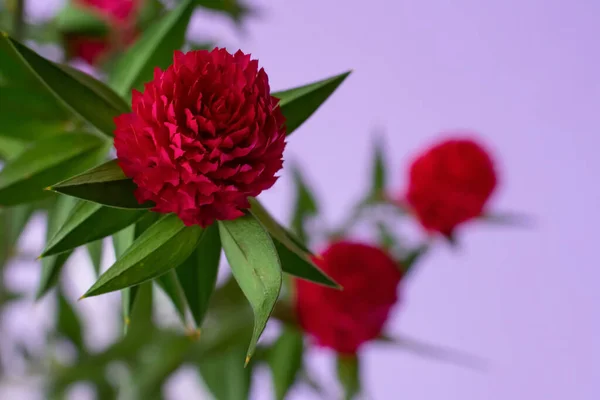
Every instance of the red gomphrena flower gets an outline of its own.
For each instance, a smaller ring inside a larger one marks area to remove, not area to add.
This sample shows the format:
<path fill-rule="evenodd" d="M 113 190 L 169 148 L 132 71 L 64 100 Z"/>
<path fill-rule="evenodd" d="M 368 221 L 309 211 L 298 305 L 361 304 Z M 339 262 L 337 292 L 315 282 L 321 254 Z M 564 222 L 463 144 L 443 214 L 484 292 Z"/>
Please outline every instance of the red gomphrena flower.
<path fill-rule="evenodd" d="M 313 260 L 321 269 L 335 280 L 343 287 L 342 291 L 325 287 L 303 280 L 296 280 L 296 310 L 299 322 L 304 331 L 314 338 L 318 345 L 332 349 L 342 355 L 354 355 L 363 344 L 376 338 L 381 334 L 392 308 L 398 299 L 397 290 L 402 277 L 402 273 L 397 263 L 383 250 L 366 244 L 347 241 L 339 241 L 331 244 L 321 255 Z"/>
<path fill-rule="evenodd" d="M 447 139 L 436 144 L 417 156 L 410 166 L 408 187 L 401 199 L 411 208 L 421 224 L 427 231 L 440 233 L 449 237 L 457 226 L 481 215 L 488 200 L 496 187 L 497 179 L 493 162 L 488 152 L 477 142 L 460 134 L 451 134 L 452 139 Z"/>
<path fill-rule="evenodd" d="M 239 51 L 233 55 L 222 49 L 207 51 L 175 52 L 173 64 L 164 71 L 156 68 L 153 81 L 146 84 L 143 93 L 133 90 L 132 113 L 116 117 L 115 144 L 119 164 L 127 176 L 131 177 L 138 187 L 135 194 L 140 203 L 151 201 L 155 203 L 154 211 L 165 213 L 176 213 L 186 225 L 209 226 L 214 220 L 226 220 L 238 218 L 249 206 L 248 197 L 256 196 L 273 185 L 278 178 L 274 175 L 282 168 L 285 143 L 284 119 L 276 98 L 271 96 L 267 73 L 258 67 L 258 61 Z"/>

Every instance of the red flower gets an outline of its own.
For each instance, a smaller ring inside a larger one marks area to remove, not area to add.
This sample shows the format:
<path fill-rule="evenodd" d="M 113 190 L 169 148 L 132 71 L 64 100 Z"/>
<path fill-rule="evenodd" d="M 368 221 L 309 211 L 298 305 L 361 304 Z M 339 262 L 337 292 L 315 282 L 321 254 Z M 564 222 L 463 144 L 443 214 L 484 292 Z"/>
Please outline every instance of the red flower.
<path fill-rule="evenodd" d="M 412 209 L 423 227 L 429 231 L 439 232 L 450 237 L 456 226 L 480 215 L 486 203 L 496 186 L 497 180 L 492 160 L 484 148 L 471 139 L 455 138 L 438 143 L 430 148 L 416 158 L 410 167 L 409 174 L 409 184 L 404 199 Z"/>
<path fill-rule="evenodd" d="M 334 279 L 344 288 L 340 291 L 322 286 L 303 280 L 296 280 L 296 307 L 299 323 L 305 331 L 314 337 L 319 345 L 330 348 L 341 354 L 351 355 L 356 353 L 362 344 L 374 339 L 380 335 L 391 309 L 397 300 L 397 290 L 402 274 L 396 262 L 383 250 L 369 245 L 345 241 L 340 241 L 332 244 L 326 249 L 321 258 L 315 257 L 314 262 Z"/>
<path fill-rule="evenodd" d="M 239 51 L 232 56 L 224 48 L 211 51 L 174 52 L 174 63 L 164 71 L 156 69 L 153 81 L 146 84 L 143 94 L 134 90 L 132 104 L 133 112 L 116 117 L 115 144 L 120 165 L 126 175 L 132 178 L 138 187 L 135 194 L 140 204 L 149 200 L 156 204 L 154 211 L 165 213 L 176 212 L 186 225 L 208 226 L 215 220 L 235 219 L 243 214 L 243 210 L 249 207 L 248 197 L 255 196 L 272 186 L 278 178 L 274 175 L 283 167 L 282 157 L 285 144 L 284 118 L 279 107 L 277 99 L 271 96 L 267 75 L 263 69 L 258 70 L 258 61 Z"/>
<path fill-rule="evenodd" d="M 96 65 L 104 58 L 116 51 L 120 50 L 133 43 L 137 35 L 136 22 L 135 18 L 142 4 L 142 0 L 77 0 L 76 2 L 79 6 L 92 12 L 105 21 L 108 27 L 108 34 L 101 36 L 92 36 L 75 33 L 67 33 L 66 38 L 67 47 L 69 54 L 73 57 L 80 58 L 92 65 Z"/>

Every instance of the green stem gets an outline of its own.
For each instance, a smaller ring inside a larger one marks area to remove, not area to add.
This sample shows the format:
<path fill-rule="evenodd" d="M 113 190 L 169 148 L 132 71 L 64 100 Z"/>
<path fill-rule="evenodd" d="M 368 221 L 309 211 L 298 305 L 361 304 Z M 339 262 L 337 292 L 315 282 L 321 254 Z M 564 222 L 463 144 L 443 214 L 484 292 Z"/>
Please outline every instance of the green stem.
<path fill-rule="evenodd" d="M 25 0 L 16 0 L 16 4 L 13 16 L 13 36 L 16 40 L 21 41 L 23 40 L 25 31 L 24 13 L 25 5 Z"/>

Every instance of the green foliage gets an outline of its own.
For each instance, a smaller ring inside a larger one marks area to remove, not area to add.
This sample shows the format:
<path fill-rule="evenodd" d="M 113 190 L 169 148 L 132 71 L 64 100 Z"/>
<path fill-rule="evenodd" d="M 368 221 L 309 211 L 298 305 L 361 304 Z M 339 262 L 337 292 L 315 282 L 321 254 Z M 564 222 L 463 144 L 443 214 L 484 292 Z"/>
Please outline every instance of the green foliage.
<path fill-rule="evenodd" d="M 352 400 L 359 394 L 361 390 L 359 361 L 358 357 L 353 355 L 338 355 L 337 360 L 337 372 L 338 380 L 342 387 L 344 392 L 344 398 L 347 400 Z"/>
<path fill-rule="evenodd" d="M 294 385 L 303 365 L 303 358 L 304 350 L 303 335 L 301 331 L 294 327 L 284 327 L 283 331 L 268 352 L 268 361 L 271 371 L 275 393 L 275 399 L 280 400 L 284 400 L 290 388 Z"/>

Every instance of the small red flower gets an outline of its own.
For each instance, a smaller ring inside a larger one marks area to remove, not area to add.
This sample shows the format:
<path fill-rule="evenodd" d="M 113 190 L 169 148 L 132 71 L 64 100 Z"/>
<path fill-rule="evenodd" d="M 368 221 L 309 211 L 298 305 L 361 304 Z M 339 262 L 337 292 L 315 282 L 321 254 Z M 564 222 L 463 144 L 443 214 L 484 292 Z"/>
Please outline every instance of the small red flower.
<path fill-rule="evenodd" d="M 238 218 L 249 206 L 248 197 L 255 196 L 272 186 L 278 178 L 274 175 L 283 167 L 282 157 L 285 144 L 284 118 L 276 98 L 271 96 L 267 75 L 263 69 L 258 70 L 258 61 L 239 51 L 232 55 L 224 49 L 209 51 L 175 52 L 173 64 L 164 71 L 156 68 L 153 81 L 145 85 L 144 93 L 133 90 L 132 113 L 116 117 L 115 144 L 120 165 L 126 175 L 132 178 L 138 187 L 135 194 L 140 203 L 151 201 L 156 204 L 154 211 L 165 213 L 177 213 L 186 225 L 208 226 L 215 220 L 226 220 Z"/>
<path fill-rule="evenodd" d="M 95 65 L 102 61 L 106 56 L 131 44 L 135 39 L 137 35 L 136 22 L 136 17 L 142 5 L 143 0 L 76 0 L 77 5 L 94 13 L 106 22 L 109 33 L 103 36 L 91 36 L 74 33 L 68 33 L 66 36 L 67 47 L 69 54 L 73 57 L 82 59 L 91 65 Z"/>
<path fill-rule="evenodd" d="M 481 215 L 485 205 L 496 186 L 497 180 L 493 163 L 487 151 L 480 145 L 471 139 L 461 138 L 453 138 L 439 143 L 428 149 L 414 160 L 409 169 L 409 180 L 408 189 L 403 199 L 410 206 L 423 227 L 428 231 L 439 232 L 449 237 L 458 225 Z"/>
<path fill-rule="evenodd" d="M 315 338 L 318 345 L 330 348 L 341 354 L 352 355 L 356 353 L 362 344 L 374 339 L 380 335 L 390 312 L 397 299 L 397 290 L 402 274 L 396 262 L 383 250 L 369 245 L 346 241 L 341 241 L 330 244 L 320 258 L 316 257 L 313 261 L 343 287 L 341 291 L 322 286 L 303 280 L 296 280 L 296 307 L 299 323 L 305 331 Z"/>

